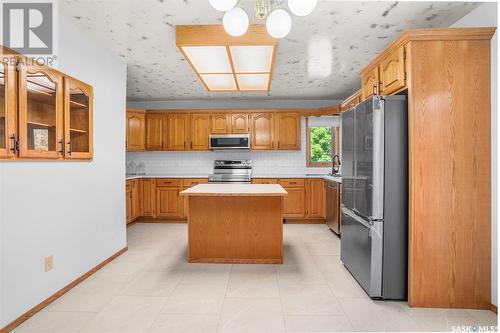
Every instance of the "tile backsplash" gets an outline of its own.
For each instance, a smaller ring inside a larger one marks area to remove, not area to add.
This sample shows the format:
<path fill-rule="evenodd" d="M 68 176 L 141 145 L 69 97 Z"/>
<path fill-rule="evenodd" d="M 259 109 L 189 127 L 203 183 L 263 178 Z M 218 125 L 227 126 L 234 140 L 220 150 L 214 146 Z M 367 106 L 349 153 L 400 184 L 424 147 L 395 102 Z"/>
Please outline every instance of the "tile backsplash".
<path fill-rule="evenodd" d="M 170 174 L 211 174 L 213 171 L 213 162 L 217 159 L 251 159 L 253 163 L 253 174 L 258 176 L 260 174 L 269 174 L 273 175 L 294 174 L 317 173 L 325 174 L 330 172 L 332 168 L 306 168 L 306 133 L 305 120 L 303 117 L 301 129 L 301 151 L 295 151 L 207 151 L 197 152 L 193 151 L 181 152 L 133 152 L 127 153 L 127 164 L 133 161 L 137 164 L 144 163 L 146 167 L 146 173 L 155 174 L 161 173 Z"/>

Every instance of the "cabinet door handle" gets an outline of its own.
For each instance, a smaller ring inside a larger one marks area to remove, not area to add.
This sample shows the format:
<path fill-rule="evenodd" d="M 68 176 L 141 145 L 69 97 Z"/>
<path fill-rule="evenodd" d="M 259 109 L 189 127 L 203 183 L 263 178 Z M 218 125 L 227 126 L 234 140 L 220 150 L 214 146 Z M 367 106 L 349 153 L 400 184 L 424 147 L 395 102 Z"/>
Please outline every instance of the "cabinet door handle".
<path fill-rule="evenodd" d="M 71 142 L 69 141 L 67 142 L 68 148 L 67 152 L 69 156 L 70 154 L 71 156 L 72 151 L 71 153 Z"/>
<path fill-rule="evenodd" d="M 373 95 L 377 95 L 377 90 L 376 92 L 377 88 L 375 82 L 373 85 Z"/>
<path fill-rule="evenodd" d="M 10 149 L 14 154 L 17 151 L 19 151 L 19 143 L 16 137 L 16 135 L 14 132 L 10 138 L 12 141 L 12 145 Z"/>

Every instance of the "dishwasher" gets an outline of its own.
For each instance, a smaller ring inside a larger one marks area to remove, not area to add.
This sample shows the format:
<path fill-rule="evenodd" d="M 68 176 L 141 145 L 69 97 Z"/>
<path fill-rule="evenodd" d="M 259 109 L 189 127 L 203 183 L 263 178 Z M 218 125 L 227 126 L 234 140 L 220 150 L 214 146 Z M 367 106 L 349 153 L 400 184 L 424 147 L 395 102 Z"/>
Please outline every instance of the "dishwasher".
<path fill-rule="evenodd" d="M 340 200 L 341 186 L 338 182 L 332 181 L 327 181 L 326 192 L 326 223 L 331 230 L 336 234 L 340 235 L 341 231 L 340 210 Z"/>

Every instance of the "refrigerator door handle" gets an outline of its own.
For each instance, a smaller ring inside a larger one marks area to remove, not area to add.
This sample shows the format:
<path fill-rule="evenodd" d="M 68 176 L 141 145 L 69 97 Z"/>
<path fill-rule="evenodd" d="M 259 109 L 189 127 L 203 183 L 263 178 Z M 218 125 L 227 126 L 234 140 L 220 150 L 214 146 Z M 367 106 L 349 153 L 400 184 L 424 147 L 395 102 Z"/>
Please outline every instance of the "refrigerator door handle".
<path fill-rule="evenodd" d="M 371 229 L 372 227 L 372 225 L 368 222 L 347 208 L 346 207 L 342 207 L 342 213 L 343 213 L 353 219 L 357 222 L 361 224 L 367 228 Z"/>
<path fill-rule="evenodd" d="M 371 218 L 375 220 L 380 220 L 384 218 L 384 171 L 385 167 L 384 162 L 385 157 L 384 146 L 385 135 L 384 124 L 384 100 L 380 97 L 375 104 L 374 102 L 373 119 L 373 176 L 372 199 L 372 211 Z"/>

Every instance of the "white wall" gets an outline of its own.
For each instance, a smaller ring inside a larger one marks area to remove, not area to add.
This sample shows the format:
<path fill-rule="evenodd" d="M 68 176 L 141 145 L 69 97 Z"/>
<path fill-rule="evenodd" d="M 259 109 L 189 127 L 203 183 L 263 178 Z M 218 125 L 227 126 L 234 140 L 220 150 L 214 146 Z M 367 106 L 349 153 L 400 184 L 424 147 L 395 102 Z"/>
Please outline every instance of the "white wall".
<path fill-rule="evenodd" d="M 498 30 L 491 40 L 491 122 L 492 144 L 492 195 L 491 202 L 492 210 L 491 214 L 492 226 L 491 235 L 492 233 L 492 253 L 491 257 L 492 271 L 492 303 L 498 305 L 497 296 L 497 288 L 498 278 L 497 271 L 498 267 L 497 246 L 498 238 L 497 240 L 498 206 L 498 149 L 498 133 L 499 125 L 497 97 L 498 91 L 497 81 L 498 77 L 497 59 L 497 55 L 498 46 L 497 42 Z M 497 2 L 492 3 L 484 3 L 468 14 L 453 24 L 451 27 L 497 27 Z"/>
<path fill-rule="evenodd" d="M 213 152 L 147 152 L 127 153 L 127 164 L 133 161 L 137 164 L 141 162 L 146 163 L 146 173 L 153 173 L 184 174 L 203 174 L 207 175 L 213 173 L 213 161 L 216 159 L 251 159 L 253 163 L 253 173 L 257 176 L 260 174 L 274 174 L 279 175 L 313 173 L 327 173 L 331 171 L 331 168 L 306 168 L 306 135 L 305 118 L 302 118 L 301 135 L 301 151 L 265 151 L 229 152 L 225 151 Z M 329 119 L 323 122 L 325 126 L 339 126 L 340 124 L 338 117 L 322 117 L 316 119 Z"/>
<path fill-rule="evenodd" d="M 0 271 L 2 279 L 0 292 L 3 308 L 0 320 L 0 327 L 4 326 L 98 264 L 126 246 L 124 177 L 125 173 L 125 150 L 126 65 L 118 58 L 109 54 L 101 47 L 90 40 L 64 18 L 59 18 L 59 38 L 58 61 L 60 70 L 92 85 L 94 89 L 94 160 L 90 162 L 6 162 L 1 165 L 0 206 L 0 244 L 3 248 Z M 54 255 L 54 270 L 44 273 L 44 257 L 48 255 Z"/>

